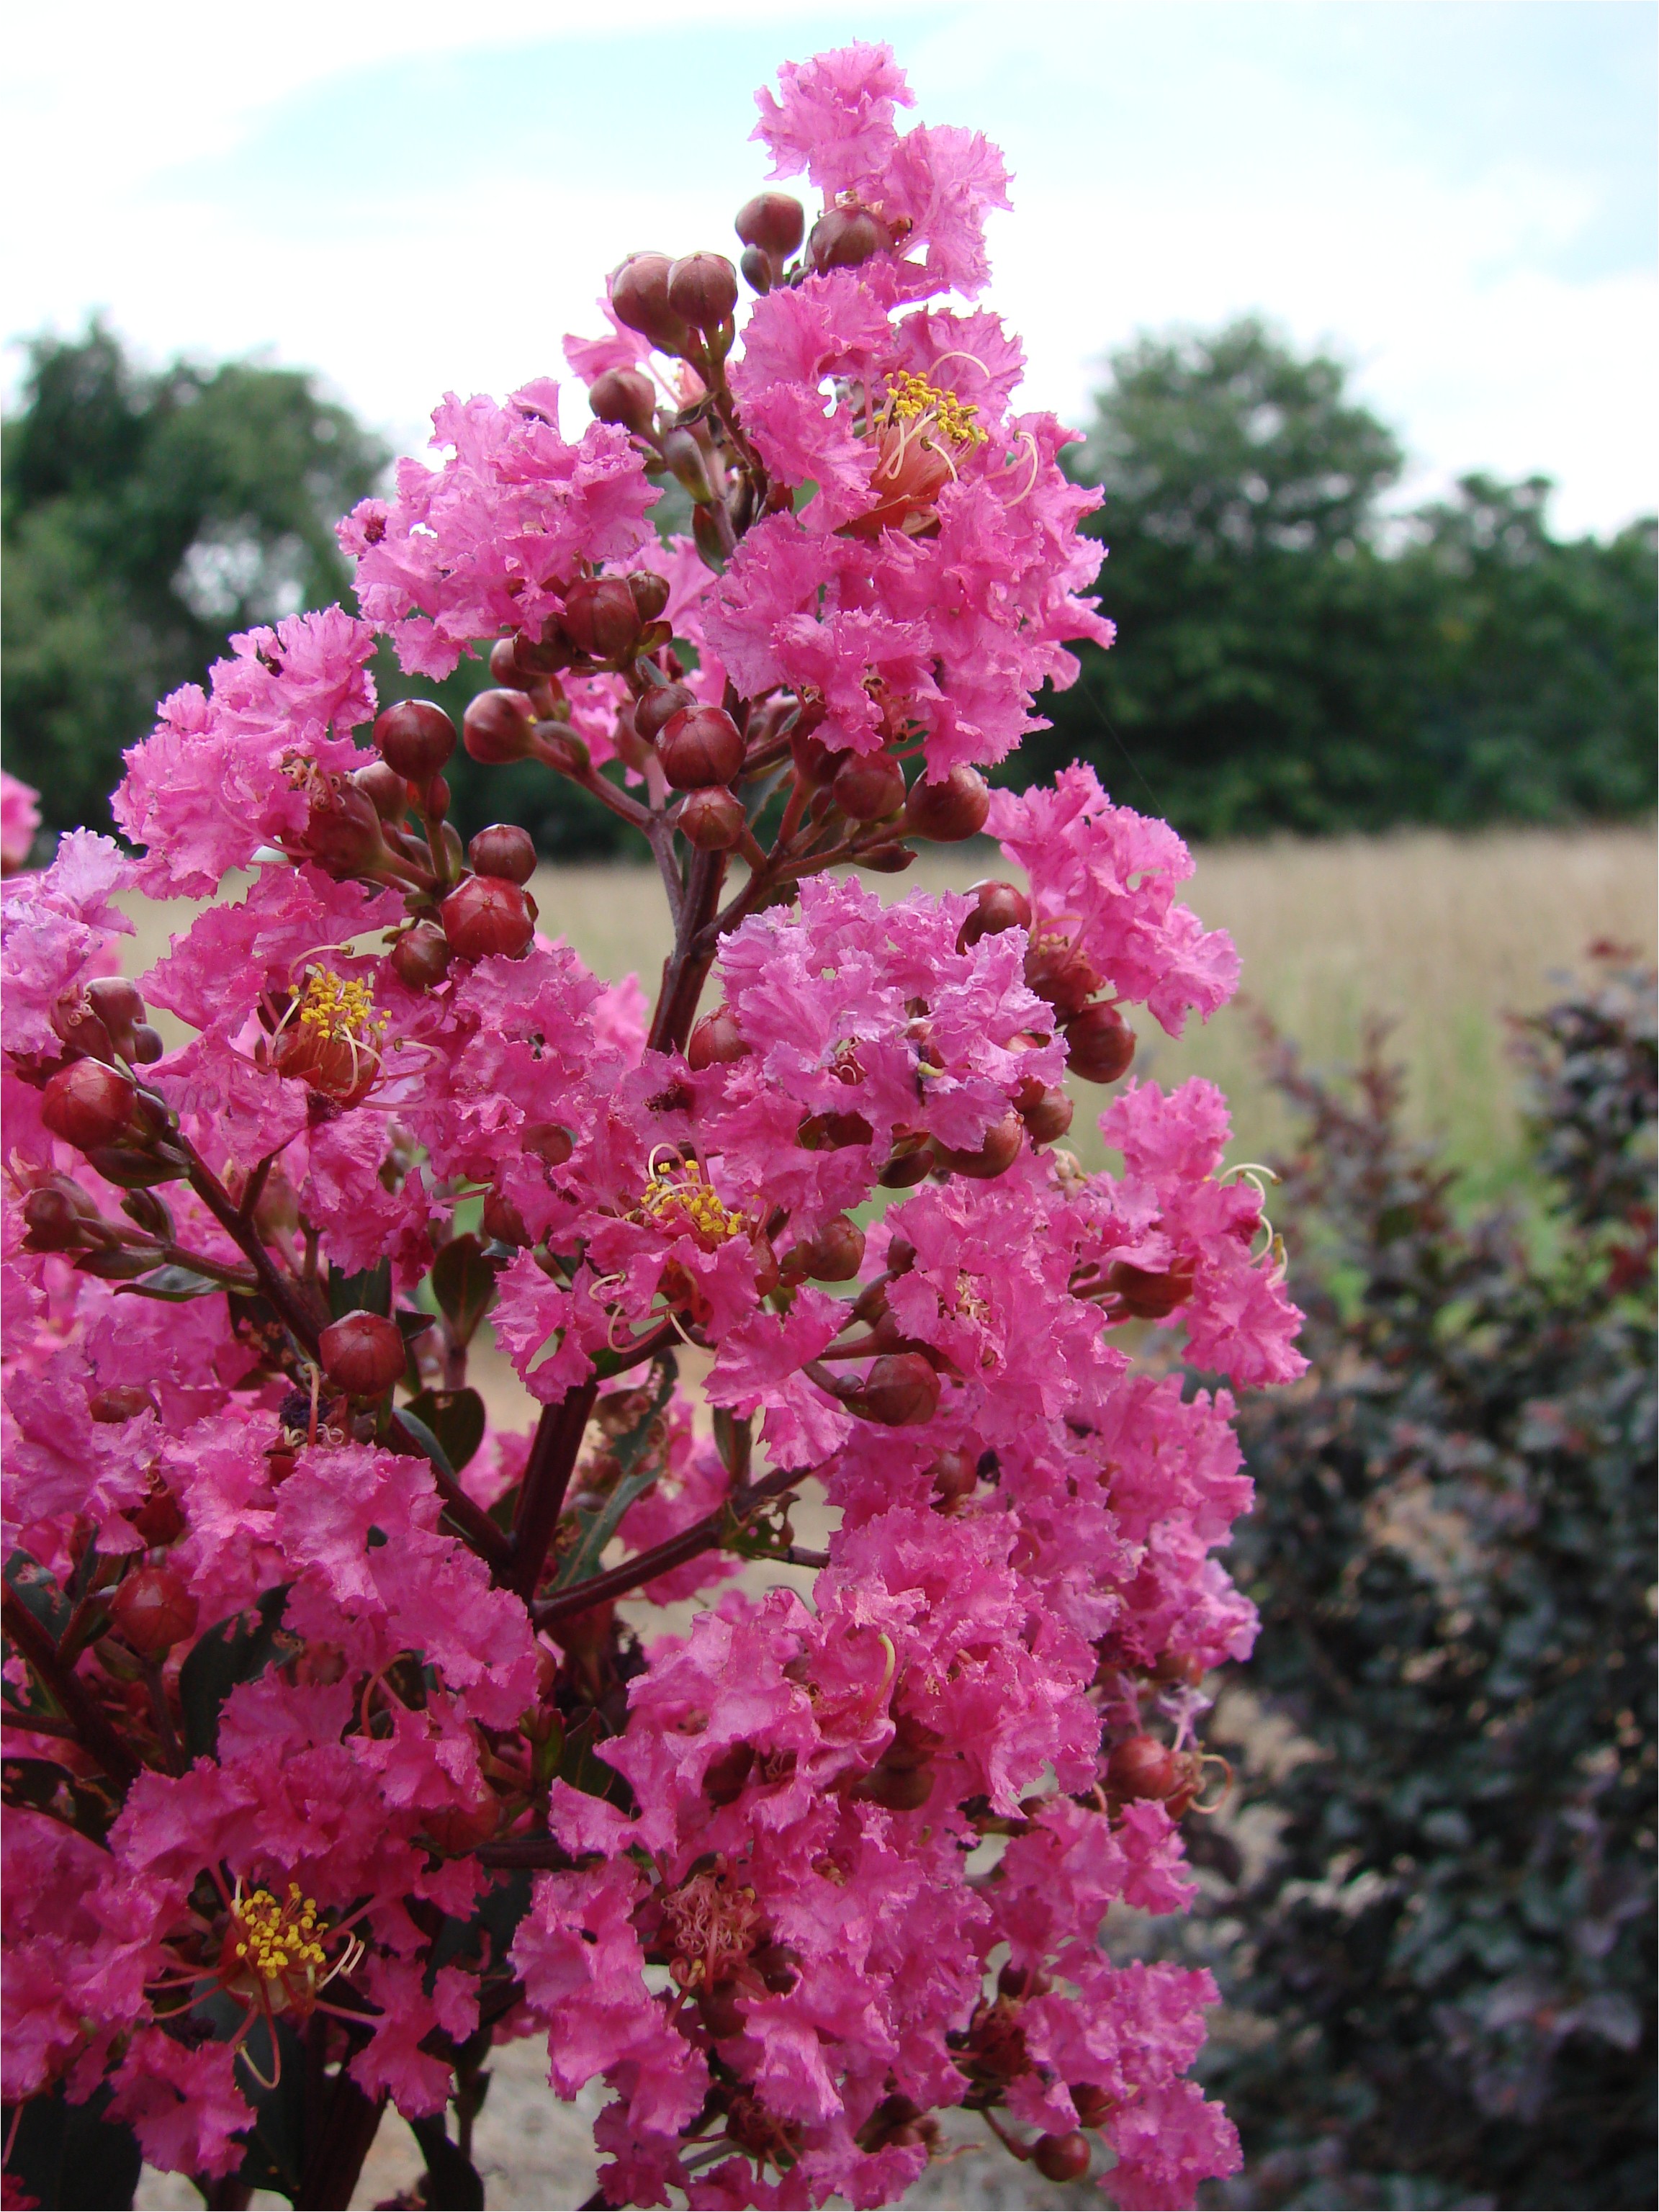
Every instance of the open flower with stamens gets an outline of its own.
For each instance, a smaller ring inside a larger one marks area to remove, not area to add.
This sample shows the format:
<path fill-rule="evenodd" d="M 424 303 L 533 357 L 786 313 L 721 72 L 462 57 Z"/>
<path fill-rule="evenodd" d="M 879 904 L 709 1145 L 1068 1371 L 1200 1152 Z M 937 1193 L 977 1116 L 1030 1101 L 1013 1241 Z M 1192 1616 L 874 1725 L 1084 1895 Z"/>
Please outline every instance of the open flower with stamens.
<path fill-rule="evenodd" d="M 269 1048 L 270 1060 L 279 1074 L 302 1081 L 343 1109 L 359 1104 L 377 1081 L 382 1067 L 381 1042 L 389 1025 L 390 1016 L 375 1009 L 372 983 L 361 977 L 345 976 L 329 966 L 308 965 L 304 981 L 276 1019 Z"/>
<path fill-rule="evenodd" d="M 960 476 L 960 464 L 986 441 L 986 433 L 974 422 L 977 410 L 921 375 L 899 370 L 889 376 L 884 403 L 872 416 L 870 428 L 878 446 L 878 456 L 870 480 L 877 504 L 867 513 L 842 526 L 842 535 L 873 538 L 890 527 L 913 538 L 937 526 L 936 499 L 942 489 Z"/>

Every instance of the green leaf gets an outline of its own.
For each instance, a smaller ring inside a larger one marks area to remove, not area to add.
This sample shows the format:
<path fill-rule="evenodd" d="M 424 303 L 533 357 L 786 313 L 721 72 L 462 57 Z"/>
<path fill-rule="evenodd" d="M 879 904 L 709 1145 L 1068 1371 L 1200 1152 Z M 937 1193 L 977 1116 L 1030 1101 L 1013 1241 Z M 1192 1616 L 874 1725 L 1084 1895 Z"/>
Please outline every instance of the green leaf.
<path fill-rule="evenodd" d="M 485 2201 L 483 2182 L 469 2158 L 447 2137 L 442 2113 L 411 2119 L 409 2124 L 426 2159 L 428 2186 L 422 2191 L 423 2200 L 428 2208 L 444 2208 L 444 2212 L 483 2212 Z"/>
<path fill-rule="evenodd" d="M 474 1457 L 485 1433 L 486 1414 L 483 1401 L 476 1389 L 464 1388 L 449 1392 L 425 1389 L 405 1407 L 398 1409 L 405 1418 L 412 1413 L 441 1445 L 453 1470 L 458 1473 Z"/>
<path fill-rule="evenodd" d="M 672 1353 L 664 1352 L 654 1364 L 661 1381 L 641 1421 L 611 1447 L 622 1474 L 597 1512 L 578 1514 L 579 1540 L 561 1564 L 555 1587 L 564 1588 L 597 1574 L 605 1549 L 628 1507 L 656 1480 L 660 1468 L 651 1463 L 637 1474 L 633 1470 L 645 1451 L 656 1422 L 672 1396 L 678 1372 Z"/>
<path fill-rule="evenodd" d="M 456 1237 L 439 1250 L 431 1270 L 430 1283 L 434 1299 L 449 1324 L 453 1337 L 460 1346 L 468 1343 L 495 1299 L 497 1264 L 486 1255 L 482 1241 L 474 1234 Z"/>
<path fill-rule="evenodd" d="M 125 1284 L 120 1294 L 139 1295 L 169 1302 L 182 1303 L 224 1292 L 225 1285 L 181 1266 L 169 1265 L 148 1274 L 141 1280 Z"/>
<path fill-rule="evenodd" d="M 626 1811 L 633 1810 L 634 1802 L 631 1787 L 624 1777 L 597 1754 L 596 1744 L 607 1739 L 604 1722 L 596 1709 L 591 1708 L 566 1729 L 557 1767 L 558 1776 L 576 1790 L 608 1801 Z"/>
<path fill-rule="evenodd" d="M 441 1472 L 452 1479 L 455 1478 L 455 1471 L 440 1439 L 425 1421 L 406 1407 L 394 1408 L 394 1418 L 428 1459 Z"/>
<path fill-rule="evenodd" d="M 7 1802 L 46 1812 L 85 1834 L 101 1840 L 118 1808 L 100 1791 L 50 1759 L 7 1756 L 3 1765 Z"/>
<path fill-rule="evenodd" d="M 191 1757 L 216 1757 L 220 1713 L 232 1690 L 240 1683 L 256 1679 L 289 1643 L 279 1626 L 292 1584 L 284 1584 L 261 1595 L 254 1610 L 234 1615 L 213 1626 L 199 1638 L 181 1667 L 179 1685 L 187 1748 Z"/>
<path fill-rule="evenodd" d="M 28 1553 L 20 1549 L 13 1552 L 6 1562 L 3 1572 L 5 1583 L 57 1644 L 67 1626 L 74 1607 L 51 1573 Z"/>
<path fill-rule="evenodd" d="M 102 2084 L 85 2103 L 70 2105 L 60 2083 L 49 2094 L 38 2094 L 23 2105 L 6 2160 L 6 2172 L 42 2207 L 55 2212 L 110 2212 L 131 2206 L 143 2164 L 137 2141 L 125 2124 L 104 2118 L 112 2092 Z"/>
<path fill-rule="evenodd" d="M 348 1275 L 331 1265 L 329 1271 L 328 1296 L 331 1314 L 336 1320 L 359 1310 L 390 1318 L 392 1310 L 392 1288 L 390 1260 L 384 1257 L 372 1268 Z"/>

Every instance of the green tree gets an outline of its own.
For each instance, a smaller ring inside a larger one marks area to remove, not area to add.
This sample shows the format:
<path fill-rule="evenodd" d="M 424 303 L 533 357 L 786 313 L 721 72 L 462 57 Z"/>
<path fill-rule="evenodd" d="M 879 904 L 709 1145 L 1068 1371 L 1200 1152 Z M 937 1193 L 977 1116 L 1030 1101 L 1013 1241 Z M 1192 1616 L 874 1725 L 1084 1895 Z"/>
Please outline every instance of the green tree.
<path fill-rule="evenodd" d="M 375 485 L 387 454 L 345 409 L 321 398 L 313 375 L 235 362 L 209 369 L 179 361 L 154 375 L 136 369 L 110 332 L 95 322 L 80 339 L 33 342 L 21 409 L 3 428 L 3 744 L 8 767 L 40 789 L 47 826 L 108 825 L 107 796 L 120 775 L 120 751 L 149 732 L 155 701 L 187 680 L 202 680 L 231 632 L 340 597 L 349 575 L 331 535 L 336 516 Z"/>
<path fill-rule="evenodd" d="M 1322 354 L 1298 356 L 1255 318 L 1214 333 L 1143 338 L 1118 354 L 1073 472 L 1106 495 L 1093 528 L 1110 548 L 1099 589 L 1120 635 L 1109 653 L 1087 647 L 1076 689 L 1043 701 L 1055 726 L 1023 757 L 1038 775 L 1081 754 L 1121 795 L 1206 838 L 1289 828 L 1304 832 L 1626 812 L 1652 803 L 1654 527 L 1637 525 L 1608 544 L 1551 539 L 1544 523 L 1545 479 L 1509 488 L 1478 477 L 1407 523 L 1387 520 L 1381 501 L 1399 477 L 1401 453 L 1389 429 L 1348 393 L 1343 365 Z"/>

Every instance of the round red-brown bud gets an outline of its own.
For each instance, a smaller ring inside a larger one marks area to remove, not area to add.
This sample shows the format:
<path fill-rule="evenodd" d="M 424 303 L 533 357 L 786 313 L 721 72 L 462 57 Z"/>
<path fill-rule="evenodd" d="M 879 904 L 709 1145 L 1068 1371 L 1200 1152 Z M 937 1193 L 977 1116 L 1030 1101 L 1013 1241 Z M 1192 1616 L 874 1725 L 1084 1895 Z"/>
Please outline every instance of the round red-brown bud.
<path fill-rule="evenodd" d="M 687 1063 L 696 1072 L 715 1064 L 730 1064 L 750 1055 L 751 1048 L 744 1038 L 732 1010 L 722 1005 L 701 1019 L 692 1030 L 686 1050 Z"/>
<path fill-rule="evenodd" d="M 731 717 L 718 707 L 695 705 L 678 710 L 662 728 L 657 742 L 659 758 L 668 783 L 676 789 L 688 790 L 729 784 L 741 769 L 744 750 L 744 738 Z"/>
<path fill-rule="evenodd" d="M 1110 1753 L 1106 1768 L 1107 1788 L 1121 1798 L 1161 1800 L 1172 1795 L 1183 1778 L 1180 1756 L 1161 1741 L 1145 1734 L 1135 1734 L 1118 1744 Z"/>
<path fill-rule="evenodd" d="M 159 1031 L 147 1023 L 137 1023 L 132 1029 L 129 1057 L 136 1065 L 151 1065 L 162 1056 L 165 1049 L 164 1042 Z"/>
<path fill-rule="evenodd" d="M 466 849 L 469 863 L 478 876 L 501 878 L 521 885 L 528 882 L 534 872 L 537 857 L 534 843 L 527 832 L 517 825 L 498 823 L 487 826 L 473 836 Z"/>
<path fill-rule="evenodd" d="M 797 1242 L 785 1256 L 782 1265 L 785 1275 L 792 1280 L 846 1281 L 855 1279 L 863 1262 L 866 1243 L 865 1232 L 846 1214 L 837 1215 L 810 1237 Z"/>
<path fill-rule="evenodd" d="M 99 1208 L 90 1198 L 66 1178 L 60 1177 L 28 1193 L 23 1203 L 27 1248 L 37 1253 L 82 1249 L 106 1243 L 108 1235 L 88 1228 L 100 1218 Z"/>
<path fill-rule="evenodd" d="M 844 1401 L 849 1410 L 863 1419 L 889 1426 L 918 1425 L 932 1419 L 937 1411 L 940 1392 L 939 1376 L 921 1353 L 906 1352 L 878 1356 L 864 1382 L 850 1389 Z"/>
<path fill-rule="evenodd" d="M 501 878 L 477 875 L 462 884 L 445 899 L 440 911 L 445 934 L 454 952 L 475 960 L 498 954 L 514 958 L 528 951 L 534 935 L 534 919 L 524 891 L 518 884 Z"/>
<path fill-rule="evenodd" d="M 319 1358 L 326 1379 L 351 1397 L 378 1399 L 393 1386 L 404 1373 L 407 1358 L 404 1335 L 393 1320 L 362 1310 L 350 1312 L 323 1330 L 319 1340 Z"/>
<path fill-rule="evenodd" d="M 374 742 L 388 765 L 410 782 L 424 784 L 441 771 L 454 751 L 456 734 L 452 718 L 436 703 L 420 700 L 404 700 L 388 707 L 377 718 L 373 729 Z"/>
<path fill-rule="evenodd" d="M 979 1147 L 965 1151 L 947 1147 L 934 1139 L 933 1148 L 941 1164 L 958 1174 L 972 1179 L 990 1180 L 1004 1173 L 1018 1156 L 1024 1142 L 1024 1126 L 1018 1113 L 1012 1109 L 987 1133 Z"/>
<path fill-rule="evenodd" d="M 116 1591 L 111 1607 L 113 1625 L 131 1648 L 144 1658 L 159 1659 L 195 1631 L 198 1610 L 198 1602 L 180 1575 L 169 1567 L 145 1565 L 126 1576 Z"/>
<path fill-rule="evenodd" d="M 672 589 L 668 578 L 653 570 L 646 569 L 631 572 L 625 580 L 642 623 L 653 623 L 664 615 L 672 595 Z"/>
<path fill-rule="evenodd" d="M 891 1766 L 884 1761 L 879 1763 L 854 1785 L 854 1795 L 892 1812 L 920 1811 L 932 1796 L 935 1775 L 931 1761 Z"/>
<path fill-rule="evenodd" d="M 1165 1319 L 1191 1296 L 1195 1273 L 1191 1262 L 1179 1263 L 1169 1271 L 1146 1271 L 1126 1262 L 1115 1262 L 1107 1270 L 1106 1287 L 1118 1300 L 1121 1311 L 1130 1317 L 1151 1320 Z"/>
<path fill-rule="evenodd" d="M 976 1488 L 978 1477 L 975 1455 L 960 1449 L 951 1449 L 939 1454 L 932 1466 L 933 1503 L 936 1510 L 950 1512 Z"/>
<path fill-rule="evenodd" d="M 453 956 L 450 945 L 441 928 L 434 923 L 422 921 L 398 939 L 389 955 L 395 975 L 411 989 L 422 990 L 432 988 L 443 980 Z"/>
<path fill-rule="evenodd" d="M 672 312 L 695 328 L 706 332 L 716 329 L 732 318 L 738 299 L 737 272 L 729 258 L 710 251 L 698 251 L 672 262 L 666 278 L 667 301 Z"/>
<path fill-rule="evenodd" d="M 1091 2148 L 1085 2136 L 1076 2130 L 1061 2134 L 1046 2133 L 1039 2136 L 1030 2153 L 1031 2161 L 1044 2178 L 1054 2184 L 1075 2182 L 1087 2174 L 1091 2162 Z"/>
<path fill-rule="evenodd" d="M 640 636 L 641 626 L 641 612 L 626 577 L 577 578 L 566 590 L 561 617 L 562 626 L 579 651 L 595 659 L 610 660 L 625 658 Z"/>
<path fill-rule="evenodd" d="M 422 1811 L 419 1820 L 422 1832 L 435 1850 L 444 1856 L 464 1856 L 491 1838 L 500 1826 L 501 1801 L 487 1786 L 481 1796 L 468 1802 Z"/>
<path fill-rule="evenodd" d="M 878 1182 L 884 1188 L 907 1188 L 919 1182 L 931 1173 L 935 1164 L 934 1156 L 926 1142 L 907 1146 L 896 1146 L 878 1173 Z"/>
<path fill-rule="evenodd" d="M 971 767 L 958 764 L 940 781 L 920 780 L 909 788 L 905 808 L 907 830 L 912 834 L 936 842 L 960 842 L 978 834 L 983 828 L 989 811 L 989 789 L 982 776 Z"/>
<path fill-rule="evenodd" d="M 898 763 L 884 753 L 847 756 L 837 769 L 830 790 L 836 804 L 854 820 L 868 823 L 886 819 L 905 804 L 905 788 L 902 770 Z"/>
<path fill-rule="evenodd" d="M 367 793 L 382 822 L 396 823 L 401 821 L 409 810 L 410 799 L 407 781 L 384 758 L 375 760 L 353 772 L 352 782 Z"/>
<path fill-rule="evenodd" d="M 684 318 L 672 307 L 668 297 L 669 258 L 659 252 L 642 250 L 628 257 L 611 276 L 609 292 L 611 305 L 619 321 L 646 337 L 655 348 L 672 356 L 683 356 L 691 343 L 691 333 Z"/>
<path fill-rule="evenodd" d="M 305 855 L 331 873 L 343 877 L 367 869 L 385 857 L 386 850 L 380 813 L 369 794 L 343 775 L 331 774 L 313 788 L 306 825 L 300 843 Z"/>
<path fill-rule="evenodd" d="M 41 1099 L 41 1118 L 48 1131 L 85 1152 L 112 1145 L 128 1130 L 134 1119 L 137 1103 L 136 1087 L 130 1079 L 100 1061 L 82 1059 L 56 1073 L 46 1085 Z"/>
<path fill-rule="evenodd" d="M 94 1016 L 104 1024 L 110 1036 L 118 1043 L 128 1038 L 134 1025 L 143 1019 L 146 1009 L 141 994 L 130 980 L 114 975 L 92 979 L 86 986 L 85 996 Z"/>
<path fill-rule="evenodd" d="M 535 1242 L 517 1205 L 504 1194 L 492 1188 L 485 1196 L 480 1223 L 485 1237 L 504 1243 L 519 1247 L 528 1247 Z"/>
<path fill-rule="evenodd" d="M 1135 1052 L 1135 1034 L 1113 1006 L 1097 1002 L 1085 1008 L 1063 1025 L 1071 1073 L 1084 1079 L 1107 1085 L 1120 1079 L 1128 1069 Z"/>
<path fill-rule="evenodd" d="M 139 1384 L 107 1386 L 90 1393 L 88 1401 L 89 1417 L 97 1424 L 112 1425 L 124 1425 L 147 1411 L 155 1411 L 154 1402 L 148 1390 Z"/>
<path fill-rule="evenodd" d="M 748 200 L 736 216 L 734 227 L 737 236 L 746 246 L 757 248 L 781 263 L 799 248 L 805 234 L 805 211 L 801 203 L 787 193 L 765 190 Z"/>
<path fill-rule="evenodd" d="M 715 786 L 692 791 L 683 803 L 675 824 L 693 847 L 703 851 L 725 851 L 734 848 L 741 840 L 747 824 L 747 815 L 742 802 L 729 790 Z"/>
<path fill-rule="evenodd" d="M 903 872 L 914 863 L 916 854 L 915 848 L 895 843 L 882 845 L 855 854 L 857 865 L 871 872 L 894 874 Z"/>
<path fill-rule="evenodd" d="M 722 1807 L 733 1803 L 742 1792 L 756 1759 L 755 1747 L 748 1741 L 738 1741 L 712 1760 L 703 1773 L 702 1790 L 714 1806 Z"/>
<path fill-rule="evenodd" d="M 799 780 L 810 790 L 830 787 L 847 757 L 844 752 L 832 750 L 811 733 L 797 726 L 791 738 L 791 752 Z"/>
<path fill-rule="evenodd" d="M 498 639 L 491 647 L 489 659 L 489 672 L 496 686 L 522 690 L 530 678 L 519 665 L 516 656 L 516 638 L 508 636 Z"/>
<path fill-rule="evenodd" d="M 574 1151 L 574 1141 L 570 1132 L 561 1125 L 551 1122 L 526 1123 L 520 1132 L 520 1142 L 524 1151 L 539 1158 L 546 1166 L 559 1167 L 568 1161 Z"/>
<path fill-rule="evenodd" d="M 957 949 L 963 951 L 987 935 L 1000 934 L 1012 927 L 1030 928 L 1032 915 L 1029 899 L 1014 885 L 1003 880 L 986 880 L 970 888 L 969 896 L 975 900 L 975 910 L 969 914 L 958 933 Z"/>
<path fill-rule="evenodd" d="M 1055 1142 L 1068 1132 L 1074 1116 L 1074 1103 L 1062 1088 L 1048 1085 L 1033 1078 L 1023 1082 L 1016 1097 L 1016 1108 L 1034 1145 Z"/>
<path fill-rule="evenodd" d="M 638 369 L 614 368 L 602 373 L 589 387 L 589 408 L 598 420 L 626 428 L 638 435 L 648 437 L 653 428 L 656 407 L 656 392 L 650 378 Z"/>
<path fill-rule="evenodd" d="M 468 755 L 485 765 L 503 765 L 530 757 L 534 746 L 533 714 L 529 698 L 520 690 L 493 688 L 477 694 L 467 706 L 463 720 L 463 741 Z"/>
<path fill-rule="evenodd" d="M 1024 966 L 1026 983 L 1036 994 L 1048 1002 L 1063 1018 L 1080 1012 L 1102 982 L 1100 974 L 1082 948 L 1062 933 L 1037 932 L 1028 949 Z"/>
<path fill-rule="evenodd" d="M 684 685 L 672 683 L 653 686 L 635 702 L 634 708 L 634 726 L 639 736 L 648 743 L 654 742 L 668 722 L 679 713 L 696 705 L 695 695 Z"/>
<path fill-rule="evenodd" d="M 830 209 L 814 224 L 807 244 L 807 256 L 815 270 L 858 266 L 891 245 L 891 235 L 884 223 L 871 210 L 860 206 L 840 206 Z"/>
<path fill-rule="evenodd" d="M 774 282 L 772 262 L 763 250 L 755 246 L 746 246 L 740 256 L 738 266 L 744 280 L 754 292 L 763 296 L 769 293 Z"/>
<path fill-rule="evenodd" d="M 131 1522 L 148 1547 L 163 1547 L 175 1541 L 186 1528 L 186 1519 L 177 1495 L 167 1483 L 152 1472 L 146 1497 L 140 1507 L 131 1513 Z M 145 1404 L 150 1403 L 146 1394 Z M 100 1418 L 94 1410 L 94 1419 Z"/>
<path fill-rule="evenodd" d="M 1070 2084 L 1070 2094 L 1080 2123 L 1084 2127 L 1099 2129 L 1117 2108 L 1119 2100 L 1097 2084 Z"/>

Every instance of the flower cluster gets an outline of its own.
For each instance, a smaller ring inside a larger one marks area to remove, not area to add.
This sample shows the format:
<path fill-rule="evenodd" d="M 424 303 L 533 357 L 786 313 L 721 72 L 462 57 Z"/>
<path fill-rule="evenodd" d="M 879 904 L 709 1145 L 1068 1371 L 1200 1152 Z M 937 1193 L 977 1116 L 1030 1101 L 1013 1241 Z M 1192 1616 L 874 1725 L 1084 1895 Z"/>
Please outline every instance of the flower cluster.
<path fill-rule="evenodd" d="M 81 832 L 5 887 L 5 2100 L 90 2098 L 161 2167 L 343 2203 L 388 2099 L 461 2160 L 492 2039 L 541 2034 L 562 2095 L 602 2076 L 605 2200 L 708 2206 L 892 2203 L 928 2161 L 941 2108 L 966 2107 L 1054 2179 L 1101 2166 L 1120 2206 L 1180 2205 L 1237 2158 L 1229 2124 L 1188 2081 L 1209 1981 L 1102 1946 L 1108 1913 L 1182 1906 L 1182 1820 L 1205 1810 L 1204 1670 L 1249 1648 L 1254 1615 L 1213 1556 L 1249 1500 L 1224 1389 L 1183 1390 L 1167 1330 L 1219 1384 L 1291 1379 L 1297 1319 L 1255 1182 L 1228 1174 L 1220 1095 L 1133 1080 L 1136 1006 L 1172 1032 L 1226 1000 L 1237 962 L 1175 896 L 1191 862 L 1169 829 L 1114 805 L 1085 770 L 1018 798 L 986 785 L 1081 636 L 1107 640 L 1058 422 L 1012 410 L 1020 352 L 976 295 L 1001 161 L 969 132 L 896 126 L 910 94 L 887 48 L 856 46 L 786 70 L 759 106 L 776 177 L 808 174 L 823 209 L 767 189 L 738 214 L 742 275 L 719 253 L 635 254 L 610 279 L 604 336 L 568 345 L 597 419 L 569 443 L 551 383 L 438 410 L 439 468 L 413 464 L 341 525 L 361 602 L 248 634 L 130 755 L 115 817 L 141 856 Z M 377 708 L 367 664 L 380 631 L 424 675 L 482 650 L 493 671 L 460 735 L 480 763 L 536 760 L 632 823 L 659 864 L 676 935 L 653 1008 L 538 930 L 530 840 L 500 824 L 461 846 L 443 773 L 458 732 L 429 702 Z M 884 900 L 862 881 L 988 828 L 1026 879 Z M 119 973 L 129 893 L 208 900 L 146 975 Z M 467 1364 L 487 1321 L 540 1411 L 527 1433 L 492 1424 Z M 1087 1084 L 1119 1085 L 1101 1121 L 1122 1170 L 1089 1174 L 1061 1144 Z M 670 478 L 691 495 L 691 536 L 660 540 L 650 509 Z M 805 1548 L 788 1516 L 806 1498 L 831 1532 Z M 648 1609 L 702 1596 L 673 1632 Z"/>

